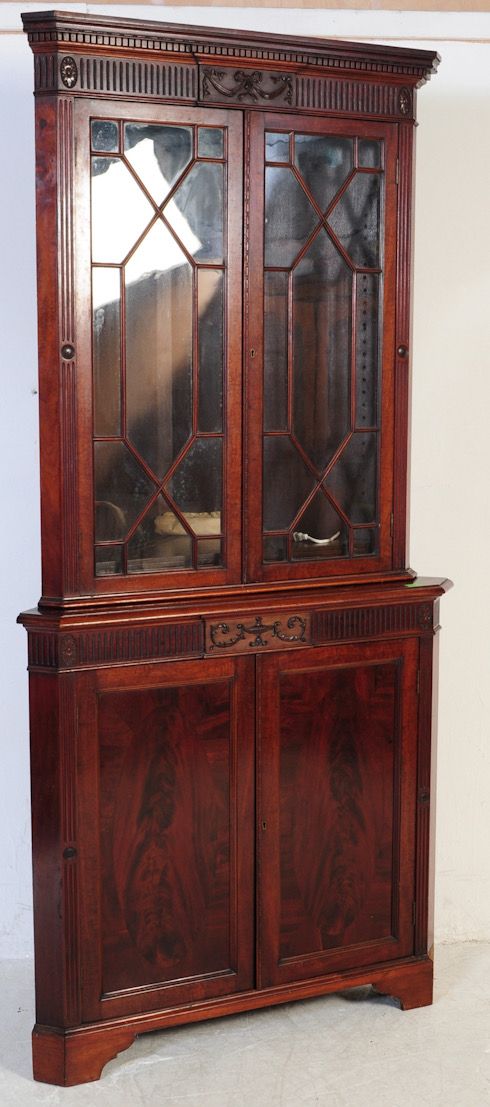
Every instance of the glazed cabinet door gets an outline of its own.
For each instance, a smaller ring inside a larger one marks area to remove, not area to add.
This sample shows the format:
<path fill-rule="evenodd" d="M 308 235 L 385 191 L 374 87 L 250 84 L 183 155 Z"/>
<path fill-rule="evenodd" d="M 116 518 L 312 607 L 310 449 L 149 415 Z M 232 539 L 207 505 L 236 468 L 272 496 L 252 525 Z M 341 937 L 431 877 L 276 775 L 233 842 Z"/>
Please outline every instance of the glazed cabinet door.
<path fill-rule="evenodd" d="M 250 228 L 247 257 L 251 274 L 246 363 L 249 459 L 248 540 L 248 580 L 270 580 L 374 574 L 392 568 L 393 458 L 397 403 L 394 387 L 397 187 L 396 182 L 397 127 L 393 124 L 257 113 L 252 120 L 250 142 Z M 397 465 L 407 464 L 401 447 Z"/>
<path fill-rule="evenodd" d="M 331 647 L 259 658 L 260 703 L 258 762 L 258 823 L 260 870 L 258 938 L 260 986 L 264 987 L 407 956 L 413 952 L 414 850 L 417 729 L 417 681 L 418 641 L 408 640 L 379 644 Z"/>
<path fill-rule="evenodd" d="M 242 113 L 95 101 L 76 102 L 74 120 L 76 138 L 74 228 L 78 449 L 76 478 L 81 512 L 79 522 L 80 590 L 84 593 L 147 593 L 164 588 L 218 585 L 241 578 L 241 484 L 238 460 L 241 448 Z"/>
<path fill-rule="evenodd" d="M 107 669 L 80 675 L 78 796 L 81 924 L 81 972 L 83 980 L 83 1021 L 178 1005 L 247 989 L 253 986 L 253 767 L 254 761 L 253 660 L 242 658 L 233 660 L 202 661 Z"/>

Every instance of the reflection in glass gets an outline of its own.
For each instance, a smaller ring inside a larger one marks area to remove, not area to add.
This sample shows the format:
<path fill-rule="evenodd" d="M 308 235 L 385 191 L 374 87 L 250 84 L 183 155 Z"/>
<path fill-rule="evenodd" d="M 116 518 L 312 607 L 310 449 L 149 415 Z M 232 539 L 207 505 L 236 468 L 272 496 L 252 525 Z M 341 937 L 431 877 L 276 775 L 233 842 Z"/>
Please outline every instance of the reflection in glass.
<path fill-rule="evenodd" d="M 219 566 L 223 564 L 222 553 L 222 542 L 218 539 L 203 539 L 198 541 L 197 567 Z"/>
<path fill-rule="evenodd" d="M 303 189 L 290 169 L 279 167 L 267 167 L 265 171 L 265 265 L 287 267 L 291 265 L 319 220 Z"/>
<path fill-rule="evenodd" d="M 266 161 L 271 162 L 289 162 L 289 134 L 266 132 L 265 139 Z"/>
<path fill-rule="evenodd" d="M 313 196 L 324 212 L 353 168 L 353 139 L 324 135 L 307 135 L 295 134 L 295 163 Z"/>
<path fill-rule="evenodd" d="M 146 236 L 126 266 L 126 392 L 128 437 L 157 477 L 163 477 L 192 432 L 192 268 L 167 228 L 159 219 Z"/>
<path fill-rule="evenodd" d="M 198 162 L 193 165 L 167 205 L 163 208 L 165 217 L 174 229 L 187 250 L 198 261 L 215 262 L 220 263 L 223 259 L 223 210 L 224 166 L 219 163 Z"/>
<path fill-rule="evenodd" d="M 93 120 L 91 124 L 91 135 L 92 149 L 96 151 L 115 152 L 119 152 L 119 128 L 116 122 L 108 120 Z"/>
<path fill-rule="evenodd" d="M 293 430 L 304 450 L 318 470 L 323 470 L 332 457 L 350 428 L 350 365 L 352 272 L 323 228 L 293 273 Z"/>
<path fill-rule="evenodd" d="M 95 575 L 99 577 L 104 576 L 121 574 L 123 571 L 123 551 L 121 546 L 101 546 L 95 548 Z"/>
<path fill-rule="evenodd" d="M 375 267 L 379 266 L 380 242 L 380 177 L 375 174 L 356 173 L 329 216 L 328 221 L 340 242 L 356 266 L 363 267 Z"/>
<path fill-rule="evenodd" d="M 352 523 L 376 522 L 377 436 L 376 432 L 370 433 L 354 433 L 325 481 L 326 486 Z"/>
<path fill-rule="evenodd" d="M 222 129 L 200 127 L 198 133 L 198 156 L 204 158 L 222 158 L 224 151 L 224 133 Z"/>
<path fill-rule="evenodd" d="M 117 540 L 124 538 L 136 520 L 155 489 L 151 482 L 123 442 L 119 441 L 113 442 L 95 442 L 94 447 L 95 492 L 95 542 Z"/>
<path fill-rule="evenodd" d="M 126 157 L 157 204 L 161 204 L 192 158 L 193 144 L 192 128 L 153 124 L 126 123 L 124 129 L 124 144 Z"/>
<path fill-rule="evenodd" d="M 378 551 L 378 532 L 377 528 L 361 528 L 353 530 L 353 555 L 358 557 L 375 555 Z"/>
<path fill-rule="evenodd" d="M 358 152 L 359 166 L 366 168 L 377 168 L 381 166 L 381 142 L 377 140 L 359 139 L 358 146 Z"/>
<path fill-rule="evenodd" d="M 171 569 L 188 568 L 192 566 L 192 540 L 181 523 L 164 498 L 160 495 L 143 517 L 128 544 L 128 573 L 147 572 L 154 572 Z"/>
<path fill-rule="evenodd" d="M 288 363 L 287 338 L 288 274 L 283 272 L 265 272 L 264 277 L 264 429 L 269 430 L 287 429 L 287 399 Z"/>
<path fill-rule="evenodd" d="M 198 317 L 199 372 L 198 429 L 203 432 L 221 431 L 223 426 L 223 329 L 224 325 L 223 306 L 223 274 L 222 270 L 200 269 L 198 273 Z"/>
<path fill-rule="evenodd" d="M 378 341 L 379 325 L 379 312 L 378 297 L 379 275 L 362 273 L 356 276 L 357 289 L 356 302 L 356 427 L 360 429 L 371 426 L 376 426 L 378 417 L 377 406 L 379 363 Z"/>
<path fill-rule="evenodd" d="M 92 159 L 92 253 L 93 261 L 117 264 L 123 261 L 131 248 L 147 226 L 154 215 L 154 209 L 122 160 L 117 158 L 99 157 Z"/>
<path fill-rule="evenodd" d="M 263 500 L 264 530 L 284 530 L 290 526 L 302 504 L 314 487 L 315 481 L 289 437 L 283 435 L 264 438 Z"/>
<path fill-rule="evenodd" d="M 294 528 L 297 539 L 293 542 L 292 551 L 293 560 L 325 560 L 348 555 L 348 535 L 347 528 L 321 489 L 319 489 Z M 323 545 L 311 542 L 311 538 L 319 540 L 334 539 Z M 300 538 L 301 534 L 309 536 L 310 540 Z"/>
<path fill-rule="evenodd" d="M 94 427 L 96 436 L 118 435 L 120 431 L 120 269 L 101 268 L 93 270 L 93 377 L 94 399 Z"/>
<path fill-rule="evenodd" d="M 270 536 L 264 538 L 263 545 L 263 558 L 264 562 L 279 561 L 283 561 L 287 560 L 287 538 L 284 536 Z"/>
<path fill-rule="evenodd" d="M 186 518 L 194 533 L 198 535 L 220 534 L 221 530 L 222 490 L 222 438 L 197 438 L 191 445 L 178 466 L 167 487 L 173 499 Z"/>

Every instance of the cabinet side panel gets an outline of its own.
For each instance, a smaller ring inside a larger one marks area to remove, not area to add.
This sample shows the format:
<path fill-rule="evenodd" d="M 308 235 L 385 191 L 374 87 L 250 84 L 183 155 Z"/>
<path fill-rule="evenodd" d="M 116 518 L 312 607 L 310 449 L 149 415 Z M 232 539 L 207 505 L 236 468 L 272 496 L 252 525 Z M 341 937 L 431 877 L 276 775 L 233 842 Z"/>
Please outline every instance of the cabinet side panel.
<path fill-rule="evenodd" d="M 36 997 L 36 1022 L 48 1025 L 63 1025 L 63 981 L 61 955 L 63 941 L 62 916 L 61 831 L 61 802 L 59 782 L 59 755 L 58 732 L 59 718 L 57 676 L 30 674 L 32 832 Z"/>
<path fill-rule="evenodd" d="M 58 222 L 58 132 L 59 106 L 53 97 L 39 97 L 36 101 L 36 201 L 37 243 L 39 377 L 41 480 L 41 513 L 43 596 L 60 596 L 62 591 L 61 546 L 61 453 L 59 429 L 61 413 L 60 409 L 58 287 L 58 263 L 57 250 L 59 245 Z"/>
<path fill-rule="evenodd" d="M 411 389 L 410 366 L 411 344 L 411 294 L 413 193 L 414 160 L 413 156 L 414 132 L 413 124 L 399 124 L 398 166 L 397 260 L 396 293 L 395 383 L 394 437 L 393 542 L 393 568 L 406 566 L 408 543 L 409 504 L 408 499 L 410 447 L 410 413 Z"/>

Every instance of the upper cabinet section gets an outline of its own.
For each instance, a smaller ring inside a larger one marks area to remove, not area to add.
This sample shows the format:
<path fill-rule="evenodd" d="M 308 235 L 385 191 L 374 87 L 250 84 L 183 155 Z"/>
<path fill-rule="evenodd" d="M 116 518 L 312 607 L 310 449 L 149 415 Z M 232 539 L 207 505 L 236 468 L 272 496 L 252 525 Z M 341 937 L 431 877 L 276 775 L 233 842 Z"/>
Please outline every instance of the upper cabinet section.
<path fill-rule="evenodd" d="M 426 51 L 186 27 L 58 12 L 23 15 L 35 61 L 42 496 L 43 604 L 61 606 L 149 599 L 196 590 L 281 585 L 283 581 L 406 578 L 405 548 L 411 176 L 415 91 L 429 76 L 439 59 Z"/>

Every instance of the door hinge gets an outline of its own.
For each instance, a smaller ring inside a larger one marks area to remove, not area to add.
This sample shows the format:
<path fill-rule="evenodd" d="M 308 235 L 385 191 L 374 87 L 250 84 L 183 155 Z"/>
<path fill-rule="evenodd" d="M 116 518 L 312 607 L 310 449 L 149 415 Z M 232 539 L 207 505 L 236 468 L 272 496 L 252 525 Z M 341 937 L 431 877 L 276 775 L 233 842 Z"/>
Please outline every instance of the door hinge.
<path fill-rule="evenodd" d="M 395 183 L 397 187 L 399 184 L 399 159 L 397 156 L 396 160 L 395 171 Z"/>
<path fill-rule="evenodd" d="M 416 901 L 413 901 L 412 906 L 412 922 L 414 929 L 416 925 L 416 910 L 417 908 Z"/>
<path fill-rule="evenodd" d="M 420 669 L 417 670 L 416 685 L 416 690 L 418 696 L 420 693 Z"/>
<path fill-rule="evenodd" d="M 390 517 L 390 536 L 393 537 L 394 533 L 394 514 L 395 513 L 391 512 Z"/>

